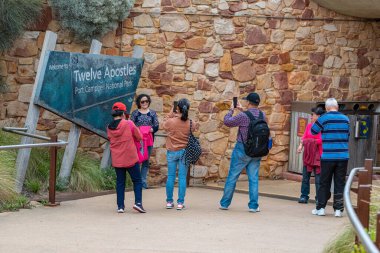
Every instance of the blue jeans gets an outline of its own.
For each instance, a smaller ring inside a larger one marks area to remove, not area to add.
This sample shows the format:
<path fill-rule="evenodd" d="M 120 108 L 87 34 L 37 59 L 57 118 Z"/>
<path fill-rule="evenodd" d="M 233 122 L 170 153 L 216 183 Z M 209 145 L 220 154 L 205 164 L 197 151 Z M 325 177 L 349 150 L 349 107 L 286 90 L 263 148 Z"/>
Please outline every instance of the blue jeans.
<path fill-rule="evenodd" d="M 187 180 L 186 182 L 187 174 L 187 168 L 181 158 L 184 153 L 184 149 L 177 151 L 167 151 L 168 173 L 166 185 L 166 193 L 167 197 L 166 202 L 173 202 L 173 195 L 177 166 L 178 168 L 178 198 L 177 203 L 184 203 L 184 200 L 186 192 Z"/>
<path fill-rule="evenodd" d="M 222 198 L 220 201 L 220 205 L 223 207 L 228 207 L 231 203 L 235 189 L 237 181 L 243 169 L 246 168 L 249 184 L 249 200 L 248 207 L 251 209 L 257 209 L 259 205 L 258 204 L 258 196 L 259 170 L 261 158 L 253 158 L 246 155 L 244 150 L 244 146 L 241 142 L 237 142 L 233 151 L 231 158 L 230 167 L 227 179 L 224 188 L 224 193 Z"/>
<path fill-rule="evenodd" d="M 310 181 L 311 173 L 313 172 L 308 172 L 306 167 L 303 168 L 303 173 L 301 189 L 301 197 L 299 198 L 303 198 L 307 200 L 309 199 L 310 189 Z M 315 199 L 317 203 L 318 197 L 318 192 L 320 184 L 320 174 L 315 174 L 315 180 L 316 194 Z M 316 173 L 316 169 L 313 169 L 314 173 Z"/>
<path fill-rule="evenodd" d="M 147 176 L 149 169 L 149 158 L 150 158 L 153 147 L 154 146 L 149 146 L 148 149 L 148 160 L 144 161 L 141 165 L 141 173 L 142 183 L 142 187 L 146 189 L 148 188 L 147 181 Z"/>
<path fill-rule="evenodd" d="M 141 176 L 140 172 L 139 165 L 137 162 L 134 166 L 127 168 L 115 168 L 116 176 L 116 185 L 117 199 L 117 203 L 118 209 L 124 209 L 125 207 L 124 203 L 125 195 L 126 176 L 126 172 L 128 172 L 130 176 L 133 183 L 133 187 L 135 198 L 135 204 L 142 204 L 142 187 Z"/>

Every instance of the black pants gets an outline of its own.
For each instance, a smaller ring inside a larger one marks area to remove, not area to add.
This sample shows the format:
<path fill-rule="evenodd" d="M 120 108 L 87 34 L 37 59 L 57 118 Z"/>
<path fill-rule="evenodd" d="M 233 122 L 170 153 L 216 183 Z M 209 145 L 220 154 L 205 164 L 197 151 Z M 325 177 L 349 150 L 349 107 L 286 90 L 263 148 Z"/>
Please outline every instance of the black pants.
<path fill-rule="evenodd" d="M 320 187 L 318 193 L 318 198 L 317 209 L 325 208 L 328 200 L 330 199 L 331 195 L 330 189 L 333 176 L 334 176 L 334 193 L 333 206 L 334 210 L 339 210 L 343 211 L 344 207 L 343 200 L 343 193 L 345 185 L 348 161 L 321 161 L 321 166 Z"/>
<path fill-rule="evenodd" d="M 129 168 L 115 168 L 116 174 L 116 183 L 117 201 L 118 209 L 124 209 L 125 207 L 124 202 L 125 196 L 126 176 L 126 172 L 128 172 L 130 176 L 133 183 L 133 187 L 135 196 L 135 204 L 142 204 L 142 183 L 139 165 L 137 162 L 135 165 Z"/>

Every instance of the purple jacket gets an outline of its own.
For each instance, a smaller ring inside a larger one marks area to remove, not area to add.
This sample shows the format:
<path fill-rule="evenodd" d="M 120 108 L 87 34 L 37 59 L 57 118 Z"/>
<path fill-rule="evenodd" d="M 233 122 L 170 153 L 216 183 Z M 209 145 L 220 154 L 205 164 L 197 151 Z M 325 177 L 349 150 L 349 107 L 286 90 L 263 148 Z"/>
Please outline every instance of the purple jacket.
<path fill-rule="evenodd" d="M 229 127 L 239 127 L 237 138 L 238 143 L 239 142 L 245 142 L 247 138 L 248 131 L 248 127 L 250 122 L 250 120 L 247 115 L 243 112 L 241 112 L 235 116 L 233 116 L 233 110 L 231 109 L 226 115 L 224 118 L 224 124 Z M 259 117 L 260 110 L 256 108 L 250 108 L 249 110 L 253 115 L 255 117 Z M 266 120 L 266 117 L 264 112 L 262 112 L 264 116 L 264 120 Z M 241 136 L 243 136 L 243 141 L 241 137 Z"/>

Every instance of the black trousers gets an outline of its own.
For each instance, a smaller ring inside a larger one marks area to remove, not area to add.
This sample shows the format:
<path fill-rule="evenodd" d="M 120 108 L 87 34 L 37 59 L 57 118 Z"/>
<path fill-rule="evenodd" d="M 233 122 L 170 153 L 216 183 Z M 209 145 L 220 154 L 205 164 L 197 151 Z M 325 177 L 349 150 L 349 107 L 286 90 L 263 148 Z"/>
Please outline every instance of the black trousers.
<path fill-rule="evenodd" d="M 343 193 L 345 185 L 347 170 L 348 161 L 321 161 L 320 187 L 318 193 L 318 198 L 317 209 L 325 208 L 328 200 L 330 199 L 331 195 L 330 189 L 331 187 L 332 178 L 334 178 L 334 193 L 333 206 L 334 210 L 339 210 L 343 211 L 344 207 L 343 198 Z"/>

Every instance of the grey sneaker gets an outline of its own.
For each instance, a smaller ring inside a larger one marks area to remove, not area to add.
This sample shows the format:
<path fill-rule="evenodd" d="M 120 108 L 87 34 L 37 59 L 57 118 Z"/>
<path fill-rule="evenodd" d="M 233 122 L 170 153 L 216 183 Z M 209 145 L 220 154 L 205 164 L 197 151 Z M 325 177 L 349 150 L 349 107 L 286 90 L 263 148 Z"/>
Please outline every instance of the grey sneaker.
<path fill-rule="evenodd" d="M 260 212 L 260 208 L 259 207 L 255 209 L 249 209 L 249 212 L 255 213 Z"/>
<path fill-rule="evenodd" d="M 221 210 L 228 210 L 230 208 L 221 206 L 218 208 Z"/>

